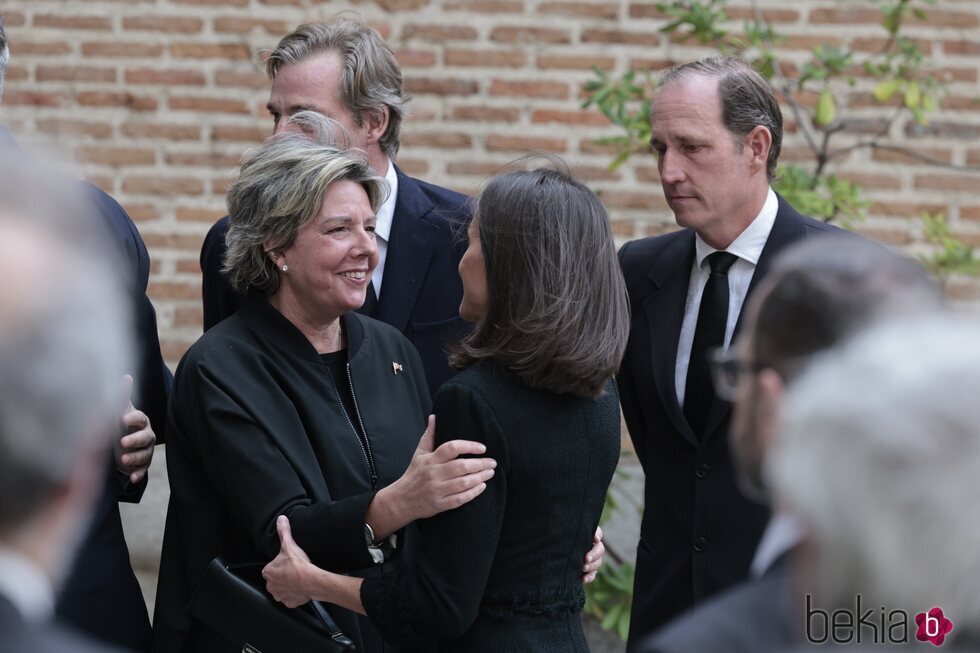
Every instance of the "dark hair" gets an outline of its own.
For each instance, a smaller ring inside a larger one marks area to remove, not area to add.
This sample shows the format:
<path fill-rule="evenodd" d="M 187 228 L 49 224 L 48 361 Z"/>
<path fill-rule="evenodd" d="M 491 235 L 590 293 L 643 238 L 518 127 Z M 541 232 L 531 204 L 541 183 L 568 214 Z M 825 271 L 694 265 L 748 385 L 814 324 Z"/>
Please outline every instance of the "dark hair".
<path fill-rule="evenodd" d="M 854 237 L 818 237 L 787 249 L 777 260 L 767 280 L 768 289 L 757 308 L 750 334 L 753 357 L 758 363 L 774 369 L 786 380 L 793 378 L 812 355 L 830 348 L 888 313 L 930 309 L 942 306 L 942 297 L 937 285 L 917 262 L 892 252 L 879 245 Z"/>
<path fill-rule="evenodd" d="M 5 22 L 2 15 L 0 15 L 0 96 L 2 96 L 6 69 L 9 58 L 9 52 L 5 27 Z"/>
<path fill-rule="evenodd" d="M 382 150 L 390 157 L 394 157 L 399 150 L 400 128 L 405 115 L 408 99 L 403 93 L 401 71 L 393 52 L 377 32 L 360 20 L 344 16 L 338 16 L 327 22 L 303 24 L 282 39 L 266 60 L 266 69 L 269 77 L 274 79 L 280 69 L 284 66 L 297 63 L 324 52 L 337 52 L 342 62 L 339 97 L 358 125 L 362 124 L 365 113 L 379 110 L 382 106 L 388 108 L 388 122 L 386 130 L 379 140 Z"/>
<path fill-rule="evenodd" d="M 716 77 L 719 81 L 719 96 L 722 107 L 722 120 L 727 129 L 736 136 L 744 136 L 760 125 L 768 129 L 771 135 L 771 144 L 767 161 L 767 176 L 770 181 L 774 181 L 783 133 L 783 118 L 775 95 L 768 83 L 747 63 L 736 57 L 713 56 L 681 65 L 671 69 L 661 77 L 660 88 L 696 76 Z"/>
<path fill-rule="evenodd" d="M 487 314 L 472 334 L 462 341 L 450 361 L 459 369 L 490 358 L 532 387 L 589 398 L 598 398 L 620 365 L 629 332 L 629 314 L 627 294 L 617 259 L 608 217 L 597 196 L 563 169 L 542 168 L 504 174 L 491 179 L 477 198 L 474 215 L 483 251 L 489 296 Z"/>

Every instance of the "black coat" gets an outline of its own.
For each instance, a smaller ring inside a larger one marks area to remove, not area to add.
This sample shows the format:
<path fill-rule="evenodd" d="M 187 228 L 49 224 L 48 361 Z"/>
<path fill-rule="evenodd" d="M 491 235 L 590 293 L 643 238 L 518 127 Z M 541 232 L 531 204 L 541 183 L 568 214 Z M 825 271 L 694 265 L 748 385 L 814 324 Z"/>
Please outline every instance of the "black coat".
<path fill-rule="evenodd" d="M 307 338 L 261 296 L 253 293 L 236 314 L 207 332 L 187 353 L 178 368 L 169 415 L 168 466 L 171 488 L 154 619 L 154 651 L 231 651 L 227 644 L 191 620 L 185 608 L 210 559 L 220 555 L 230 562 L 269 562 L 280 549 L 275 523 L 279 514 L 289 515 L 295 539 L 319 567 L 358 574 L 377 573 L 364 540 L 364 516 L 376 490 L 396 480 L 408 466 L 426 424 L 430 403 L 419 356 L 403 336 L 386 324 L 352 313 L 343 317 L 353 391 L 373 453 L 379 479 L 374 488 L 360 442 L 347 421 L 325 365 Z M 380 637 L 365 618 L 338 609 L 333 616 L 361 651 L 380 650 Z M 402 366 L 396 375 L 393 362 Z"/>
<path fill-rule="evenodd" d="M 7 598 L 0 594 L 0 653 L 123 653 L 119 650 L 111 649 L 85 637 L 80 634 L 54 624 L 44 623 L 39 624 L 27 622 Z"/>
<path fill-rule="evenodd" d="M 457 267 L 466 247 L 465 228 L 471 214 L 467 196 L 407 176 L 395 167 L 398 177 L 398 191 L 387 251 L 378 318 L 399 330 L 411 341 L 421 356 L 431 396 L 454 373 L 447 363 L 446 343 L 457 340 L 466 334 L 469 327 L 458 315 L 463 290 Z M 225 276 L 220 273 L 229 221 L 226 215 L 211 228 L 203 244 L 200 260 L 203 276 L 202 286 L 205 331 L 232 314 L 242 305 L 243 297 L 233 291 Z"/>
<path fill-rule="evenodd" d="M 464 371 L 443 385 L 435 397 L 438 442 L 460 437 L 483 442 L 498 465 L 484 492 L 467 505 L 418 522 L 420 540 L 415 568 L 402 575 L 366 579 L 360 593 L 368 614 L 389 639 L 401 641 L 411 650 L 501 653 L 521 651 L 568 653 L 587 650 L 579 613 L 584 599 L 580 570 L 600 517 L 606 491 L 617 463 L 620 445 L 620 419 L 614 382 L 603 397 L 595 401 L 530 388 L 493 364 L 481 363 Z"/>
<path fill-rule="evenodd" d="M 674 380 L 678 342 L 695 250 L 695 234 L 689 228 L 661 236 L 633 241 L 623 246 L 619 256 L 631 302 L 632 320 L 630 337 L 619 377 L 623 412 L 636 452 L 645 472 L 645 506 L 637 555 L 630 639 L 633 643 L 688 608 L 745 577 L 758 542 L 770 515 L 767 508 L 746 498 L 737 488 L 727 436 L 731 405 L 716 398 L 710 410 L 704 437 L 700 442 L 687 423 L 677 399 Z M 748 296 L 766 274 L 774 258 L 785 247 L 804 238 L 843 231 L 800 214 L 779 197 L 779 210 L 749 287 Z"/>

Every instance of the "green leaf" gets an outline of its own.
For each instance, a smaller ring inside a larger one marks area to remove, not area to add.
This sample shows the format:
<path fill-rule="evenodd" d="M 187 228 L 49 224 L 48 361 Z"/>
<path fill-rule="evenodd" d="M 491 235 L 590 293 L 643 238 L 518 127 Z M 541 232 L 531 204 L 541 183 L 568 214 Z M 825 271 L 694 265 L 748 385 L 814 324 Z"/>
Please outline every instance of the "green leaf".
<path fill-rule="evenodd" d="M 836 107 L 832 92 L 829 88 L 824 88 L 819 97 L 816 110 L 814 117 L 814 121 L 816 125 L 821 127 L 829 125 L 833 122 L 836 114 Z"/>
<path fill-rule="evenodd" d="M 900 89 L 902 82 L 900 79 L 888 79 L 877 84 L 873 91 L 873 95 L 874 99 L 880 102 L 884 102 L 890 98 Z"/>
<path fill-rule="evenodd" d="M 913 81 L 908 84 L 905 92 L 904 101 L 906 107 L 912 109 L 916 109 L 919 107 L 921 100 L 921 89 L 919 84 L 917 81 Z"/>

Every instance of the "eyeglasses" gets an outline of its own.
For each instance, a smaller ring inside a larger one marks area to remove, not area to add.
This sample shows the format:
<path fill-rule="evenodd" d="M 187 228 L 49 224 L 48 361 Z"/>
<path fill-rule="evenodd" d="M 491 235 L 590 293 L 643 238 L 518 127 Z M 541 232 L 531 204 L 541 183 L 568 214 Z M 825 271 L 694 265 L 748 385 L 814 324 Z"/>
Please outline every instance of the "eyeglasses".
<path fill-rule="evenodd" d="M 749 362 L 740 359 L 733 349 L 716 348 L 708 353 L 708 358 L 712 380 L 717 396 L 726 401 L 732 402 L 736 400 L 738 386 L 742 377 L 748 374 L 755 373 L 770 366 L 757 362 Z"/>

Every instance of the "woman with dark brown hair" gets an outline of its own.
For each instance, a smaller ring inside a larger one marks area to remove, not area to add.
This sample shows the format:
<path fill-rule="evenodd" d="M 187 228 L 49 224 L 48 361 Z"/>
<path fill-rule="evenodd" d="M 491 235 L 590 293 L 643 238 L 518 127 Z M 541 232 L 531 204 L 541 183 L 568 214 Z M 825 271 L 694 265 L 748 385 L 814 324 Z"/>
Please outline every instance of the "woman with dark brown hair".
<path fill-rule="evenodd" d="M 414 570 L 367 579 L 344 577 L 315 567 L 291 538 L 288 520 L 280 518 L 281 553 L 264 571 L 270 593 L 291 607 L 316 598 L 367 614 L 386 636 L 425 651 L 587 651 L 579 615 L 584 599 L 580 575 L 581 551 L 588 549 L 618 457 L 620 438 L 618 395 L 613 377 L 619 366 L 629 329 L 628 306 L 607 216 L 595 195 L 563 170 L 539 169 L 505 174 L 491 180 L 480 195 L 468 232 L 469 247 L 458 268 L 465 288 L 460 314 L 477 325 L 473 333 L 460 344 L 452 362 L 463 371 L 440 388 L 434 401 L 439 433 L 463 433 L 487 446 L 487 455 L 497 461 L 496 473 L 480 496 L 464 506 L 418 522 L 421 538 Z"/>

